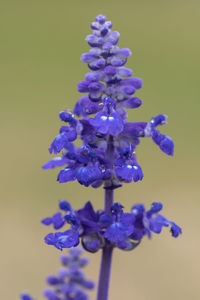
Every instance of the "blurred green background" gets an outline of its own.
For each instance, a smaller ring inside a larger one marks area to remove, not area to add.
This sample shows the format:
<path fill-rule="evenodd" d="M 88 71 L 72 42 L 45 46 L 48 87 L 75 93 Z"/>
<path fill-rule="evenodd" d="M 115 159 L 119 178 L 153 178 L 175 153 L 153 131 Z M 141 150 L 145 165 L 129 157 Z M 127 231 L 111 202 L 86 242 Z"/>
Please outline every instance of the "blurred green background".
<path fill-rule="evenodd" d="M 199 195 L 199 111 L 200 107 L 199 100 L 199 64 L 200 42 L 199 38 L 200 16 L 200 2 L 192 0 L 149 1 L 145 0 L 135 1 L 127 0 L 119 1 L 41 0 L 29 1 L 0 0 L 0 62 L 0 97 L 1 101 L 0 118 L 1 142 L 1 198 L 0 220 L 1 226 L 0 287 L 0 299 L 12 300 L 18 298 L 18 294 L 26 288 L 38 299 L 42 299 L 41 293 L 45 285 L 44 279 L 48 273 L 55 273 L 59 264 L 56 248 L 46 246 L 43 242 L 43 236 L 50 231 L 39 224 L 41 219 L 55 212 L 58 199 L 67 199 L 78 209 L 86 200 L 91 200 L 96 208 L 103 207 L 103 189 L 95 190 L 83 187 L 76 183 L 66 184 L 57 184 L 56 179 L 57 170 L 46 172 L 41 170 L 41 165 L 49 159 L 48 146 L 58 131 L 60 125 L 58 114 L 60 110 L 72 108 L 79 96 L 76 90 L 76 83 L 83 79 L 88 67 L 80 61 L 81 53 L 88 51 L 89 47 L 84 40 L 85 36 L 90 33 L 90 23 L 98 13 L 105 14 L 114 24 L 114 29 L 120 31 L 120 47 L 128 47 L 134 52 L 127 65 L 134 70 L 136 76 L 143 78 L 144 88 L 136 94 L 143 100 L 143 107 L 129 113 L 129 120 L 147 120 L 159 113 L 169 114 L 169 124 L 161 131 L 173 137 L 175 144 L 175 154 L 173 158 L 165 156 L 149 139 L 143 140 L 137 151 L 139 160 L 145 175 L 142 183 L 130 184 L 116 191 L 116 200 L 126 204 L 127 210 L 134 202 L 143 202 L 148 206 L 154 201 L 162 201 L 164 205 L 164 214 L 183 227 L 183 235 L 178 239 L 172 239 L 167 229 L 162 235 L 153 237 L 152 241 L 145 239 L 134 252 L 127 253 L 116 250 L 114 255 L 110 294 L 110 299 L 165 300 L 171 299 L 196 300 L 200 299 L 200 290 L 199 286 L 200 268 L 199 250 L 200 246 L 199 229 L 200 223 L 199 212 L 200 208 Z M 91 263 L 87 270 L 88 277 L 97 280 L 101 253 L 90 255 Z M 94 292 L 91 299 L 95 299 Z"/>

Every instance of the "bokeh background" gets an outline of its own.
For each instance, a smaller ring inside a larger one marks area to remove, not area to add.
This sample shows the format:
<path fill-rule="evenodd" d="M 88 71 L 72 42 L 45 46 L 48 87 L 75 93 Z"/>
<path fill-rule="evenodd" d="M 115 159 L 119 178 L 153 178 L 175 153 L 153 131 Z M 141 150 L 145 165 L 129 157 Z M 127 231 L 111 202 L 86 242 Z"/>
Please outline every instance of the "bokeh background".
<path fill-rule="evenodd" d="M 46 246 L 43 242 L 43 236 L 50 231 L 39 224 L 41 219 L 55 212 L 58 199 L 67 199 L 78 209 L 86 200 L 91 200 L 97 209 L 103 206 L 103 189 L 95 190 L 83 187 L 76 183 L 66 184 L 58 184 L 56 180 L 57 170 L 46 172 L 41 170 L 41 165 L 51 158 L 48 152 L 49 144 L 57 133 L 60 125 L 58 114 L 60 110 L 72 108 L 79 96 L 76 90 L 76 83 L 82 79 L 88 67 L 80 61 L 80 54 L 90 49 L 84 39 L 90 32 L 89 24 L 97 14 L 104 13 L 114 24 L 114 29 L 121 32 L 120 47 L 130 47 L 133 53 L 127 66 L 134 69 L 135 75 L 144 79 L 144 88 L 136 94 L 143 100 L 143 107 L 129 113 L 129 120 L 148 120 L 156 114 L 165 113 L 169 115 L 169 124 L 161 131 L 173 137 L 175 144 L 175 154 L 173 158 L 165 156 L 149 139 L 144 139 L 138 149 L 138 158 L 144 172 L 144 180 L 140 183 L 126 185 L 115 192 L 117 201 L 124 201 L 128 210 L 134 202 L 143 202 L 148 206 L 154 201 L 162 201 L 164 205 L 164 214 L 183 227 L 183 235 L 178 239 L 172 239 L 166 228 L 162 235 L 153 237 L 152 241 L 145 239 L 134 252 L 127 253 L 116 250 L 114 255 L 111 284 L 109 299 L 166 300 L 171 299 L 196 300 L 200 299 L 199 279 L 200 275 L 199 200 L 199 111 L 200 107 L 199 100 L 200 87 L 199 80 L 200 67 L 199 63 L 200 43 L 199 37 L 200 17 L 200 1 L 172 0 L 167 1 L 145 0 L 102 1 L 76 0 L 41 0 L 27 1 L 2 0 L 0 4 L 0 85 L 1 177 L 0 202 L 1 243 L 0 268 L 0 299 L 12 300 L 17 299 L 20 292 L 27 289 L 38 299 L 42 299 L 41 293 L 45 285 L 45 276 L 56 271 L 59 266 L 58 253 L 55 248 Z M 97 280 L 100 260 L 100 253 L 90 256 L 91 263 L 87 270 L 87 276 Z M 95 293 L 91 293 L 91 299 L 95 299 Z"/>

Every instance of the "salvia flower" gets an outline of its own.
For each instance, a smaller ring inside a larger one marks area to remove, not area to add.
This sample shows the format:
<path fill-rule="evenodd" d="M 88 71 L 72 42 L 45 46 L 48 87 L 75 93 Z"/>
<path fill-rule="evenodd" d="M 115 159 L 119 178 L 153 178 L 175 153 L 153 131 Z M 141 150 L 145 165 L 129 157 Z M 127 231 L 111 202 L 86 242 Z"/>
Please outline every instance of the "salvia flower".
<path fill-rule="evenodd" d="M 60 207 L 64 211 L 62 216 L 63 220 L 63 227 L 68 224 L 70 224 L 70 229 L 60 232 L 50 233 L 45 237 L 45 241 L 48 245 L 52 245 L 61 250 L 64 248 L 68 248 L 76 246 L 81 242 L 86 251 L 95 252 L 106 245 L 112 245 L 113 247 L 117 247 L 123 250 L 131 250 L 138 246 L 144 236 L 151 238 L 153 233 L 160 234 L 164 226 L 165 227 L 170 227 L 170 230 L 173 237 L 178 237 L 182 232 L 181 228 L 173 222 L 169 220 L 159 213 L 163 207 L 162 203 L 158 202 L 154 202 L 149 210 L 146 210 L 144 204 L 135 204 L 131 209 L 131 213 L 124 212 L 123 207 L 120 203 L 115 203 L 113 204 L 109 213 L 107 213 L 103 210 L 99 210 L 95 211 L 91 203 L 87 202 L 83 208 L 78 210 L 72 210 L 71 206 L 69 211 L 62 207 L 69 207 L 68 201 L 62 201 Z M 42 223 L 48 226 L 48 225 L 55 224 L 44 222 L 45 218 Z"/>
<path fill-rule="evenodd" d="M 85 290 L 90 290 L 94 288 L 94 282 L 86 279 L 84 273 L 80 269 L 84 267 L 88 264 L 88 259 L 81 257 L 82 252 L 82 248 L 74 248 L 69 250 L 69 255 L 64 254 L 60 256 L 61 264 L 62 262 L 62 268 L 59 269 L 57 275 L 49 275 L 46 279 L 47 284 L 51 287 L 44 289 L 43 296 L 48 300 L 88 300 L 89 298 Z M 24 293 L 20 295 L 22 300 L 35 300 L 28 294 Z"/>
<path fill-rule="evenodd" d="M 57 178 L 58 182 L 62 183 L 76 180 L 81 184 L 87 187 L 90 186 L 96 188 L 104 184 L 105 188 L 112 189 L 120 187 L 122 182 L 134 182 L 141 181 L 143 177 L 143 173 L 141 168 L 137 161 L 136 154 L 136 149 L 142 137 L 151 137 L 154 143 L 167 155 L 173 155 L 173 150 L 174 146 L 171 138 L 161 133 L 156 127 L 167 123 L 167 116 L 161 114 L 152 118 L 150 122 L 129 122 L 127 119 L 127 114 L 125 109 L 134 109 L 140 107 L 142 102 L 135 94 L 137 90 L 142 88 L 142 80 L 137 77 L 133 77 L 133 71 L 129 68 L 125 67 L 127 60 L 132 54 L 129 48 L 124 48 L 121 49 L 117 46 L 120 34 L 116 31 L 112 31 L 112 22 L 106 20 L 106 16 L 98 15 L 92 23 L 91 26 L 93 33 L 87 36 L 86 40 L 91 48 L 90 51 L 81 55 L 81 60 L 88 65 L 90 72 L 86 73 L 84 80 L 80 81 L 77 86 L 77 89 L 82 95 L 75 105 L 73 112 L 68 110 L 60 112 L 59 116 L 64 125 L 61 126 L 59 133 L 52 142 L 49 149 L 50 153 L 58 154 L 61 153 L 61 157 L 55 157 L 48 162 L 42 167 L 45 169 L 51 169 L 57 167 L 64 167 L 59 173 Z M 81 147 L 76 147 L 73 143 L 79 137 L 82 141 Z M 109 153 L 112 146 L 112 157 Z"/>
<path fill-rule="evenodd" d="M 43 169 L 61 168 L 57 176 L 57 182 L 63 183 L 77 180 L 83 186 L 97 188 L 103 185 L 105 189 L 105 198 L 104 209 L 94 210 L 92 203 L 88 202 L 80 209 L 76 210 L 65 200 L 59 201 L 59 211 L 43 219 L 41 223 L 46 226 L 52 226 L 54 231 L 47 234 L 44 239 L 46 244 L 53 246 L 61 251 L 66 248 L 71 248 L 69 254 L 60 256 L 63 267 L 59 270 L 57 275 L 51 275 L 47 277 L 47 284 L 51 287 L 44 290 L 43 296 L 48 300 L 87 300 L 88 296 L 85 290 L 94 288 L 93 282 L 85 278 L 84 273 L 79 269 L 88 264 L 87 259 L 80 257 L 81 251 L 77 246 L 81 244 L 86 251 L 94 253 L 102 248 L 102 256 L 97 297 L 98 300 L 108 300 L 109 279 L 113 249 L 116 248 L 127 251 L 135 249 L 146 235 L 150 240 L 154 234 L 160 234 L 164 227 L 168 227 L 172 237 L 177 238 L 183 231 L 178 225 L 161 214 L 163 204 L 155 201 L 147 211 L 143 203 L 134 204 L 128 213 L 124 210 L 124 206 L 120 203 L 114 202 L 114 189 L 122 186 L 122 183 L 137 182 L 143 180 L 143 171 L 137 160 L 137 147 L 140 143 L 142 138 L 149 137 L 166 155 L 173 156 L 174 146 L 172 139 L 159 131 L 159 127 L 167 123 L 168 117 L 162 113 L 153 117 L 147 122 L 130 122 L 126 110 L 139 108 L 142 104 L 142 100 L 135 95 L 137 91 L 143 87 L 142 79 L 134 76 L 132 69 L 126 67 L 126 63 L 132 52 L 127 48 L 119 49 L 118 44 L 120 33 L 112 30 L 112 22 L 107 20 L 105 16 L 99 14 L 91 24 L 92 33 L 85 38 L 91 48 L 88 52 L 81 55 L 82 62 L 86 63 L 89 69 L 84 78 L 77 85 L 77 89 L 81 96 L 75 104 L 74 109 L 61 111 L 59 117 L 62 124 L 58 133 L 52 142 L 49 149 L 50 154 L 58 155 L 43 165 Z M 21 294 L 21 300 L 35 300 L 28 294 Z M 79 137 L 81 144 L 76 141 Z"/>

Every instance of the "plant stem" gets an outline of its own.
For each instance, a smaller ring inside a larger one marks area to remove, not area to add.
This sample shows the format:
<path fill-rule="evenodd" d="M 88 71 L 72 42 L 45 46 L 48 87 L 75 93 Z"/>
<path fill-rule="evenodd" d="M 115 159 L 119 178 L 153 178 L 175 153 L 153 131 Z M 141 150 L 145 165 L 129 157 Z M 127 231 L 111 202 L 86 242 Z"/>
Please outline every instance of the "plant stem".
<path fill-rule="evenodd" d="M 114 197 L 114 190 L 112 189 L 106 189 L 105 192 L 105 213 L 108 215 L 112 214 L 111 213 L 111 207 L 113 203 Z"/>
<path fill-rule="evenodd" d="M 106 243 L 102 250 L 101 266 L 100 269 L 99 280 L 98 287 L 97 300 L 108 300 L 108 293 L 109 289 L 110 277 L 112 258 L 113 246 L 109 244 Z M 114 191 L 111 187 L 111 189 L 105 189 L 105 212 L 107 215 L 111 215 L 111 207 L 113 203 L 114 199 Z M 113 165 L 113 151 L 114 153 L 113 137 L 109 136 L 108 142 L 107 155 L 113 169 L 112 163 Z"/>
<path fill-rule="evenodd" d="M 102 251 L 101 269 L 100 270 L 99 282 L 98 289 L 97 300 L 106 300 L 108 299 L 109 283 L 110 279 L 110 275 L 112 259 L 112 255 L 113 247 L 111 246 L 105 246 Z"/>
<path fill-rule="evenodd" d="M 99 277 L 97 300 L 106 300 L 108 299 L 108 295 L 110 278 L 111 265 L 112 261 L 112 257 L 113 247 L 110 245 L 105 245 L 102 251 L 101 265 Z M 105 190 L 105 211 L 107 214 L 111 214 L 111 207 L 113 203 L 113 201 L 114 191 L 112 190 Z"/>

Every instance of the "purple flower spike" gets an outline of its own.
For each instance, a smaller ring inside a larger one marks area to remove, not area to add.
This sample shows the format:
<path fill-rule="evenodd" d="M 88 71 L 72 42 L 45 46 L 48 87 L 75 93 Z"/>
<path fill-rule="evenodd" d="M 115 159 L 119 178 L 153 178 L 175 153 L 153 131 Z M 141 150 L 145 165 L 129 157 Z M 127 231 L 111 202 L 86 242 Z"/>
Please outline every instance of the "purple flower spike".
<path fill-rule="evenodd" d="M 132 69 L 126 66 L 128 59 L 132 54 L 130 49 L 126 48 L 120 49 L 117 45 L 120 35 L 118 31 L 112 30 L 112 22 L 108 21 L 105 16 L 100 14 L 95 19 L 91 24 L 92 33 L 86 36 L 86 40 L 91 48 L 88 52 L 81 55 L 81 60 L 88 65 L 89 70 L 77 85 L 77 89 L 82 95 L 77 101 L 73 110 L 74 115 L 68 110 L 60 112 L 59 116 L 61 121 L 67 123 L 67 126 L 61 126 L 59 135 L 56 136 L 49 149 L 50 153 L 58 154 L 62 152 L 61 158 L 54 158 L 45 164 L 42 168 L 47 169 L 58 167 L 64 167 L 59 173 L 57 178 L 58 182 L 63 183 L 76 180 L 83 186 L 97 188 L 103 185 L 107 189 L 113 189 L 121 186 L 121 183 L 137 182 L 143 180 L 143 173 L 135 154 L 131 156 L 131 152 L 125 156 L 121 155 L 123 149 L 131 149 L 134 154 L 142 138 L 146 137 L 150 137 L 157 146 L 167 155 L 172 156 L 174 151 L 174 145 L 172 139 L 158 131 L 157 127 L 167 123 L 167 116 L 162 113 L 152 118 L 150 122 L 129 122 L 126 109 L 134 109 L 138 108 L 142 105 L 142 101 L 135 95 L 138 90 L 142 88 L 143 84 L 142 80 L 134 75 Z M 79 136 L 83 145 L 78 147 L 73 144 Z M 82 149 L 91 149 L 89 152 Z"/>
<path fill-rule="evenodd" d="M 167 124 L 168 119 L 167 115 L 161 114 L 155 116 L 149 121 L 130 122 L 126 109 L 132 109 L 139 108 L 143 102 L 135 95 L 143 86 L 143 80 L 135 76 L 133 70 L 126 66 L 128 59 L 132 54 L 129 48 L 118 48 L 120 33 L 112 29 L 112 23 L 103 15 L 99 14 L 91 24 L 92 32 L 86 36 L 85 40 L 91 48 L 88 52 L 81 55 L 81 61 L 87 64 L 89 70 L 77 84 L 77 91 L 82 94 L 77 100 L 73 110 L 64 110 L 59 113 L 59 118 L 63 122 L 57 135 L 51 144 L 49 150 L 50 154 L 60 154 L 60 157 L 54 157 L 44 165 L 42 169 L 51 169 L 57 167 L 62 167 L 57 176 L 57 182 L 62 183 L 76 180 L 85 187 L 98 188 L 102 185 L 105 190 L 105 196 L 104 209 L 95 210 L 91 202 L 87 202 L 82 208 L 77 210 L 73 209 L 69 202 L 62 199 L 59 203 L 59 211 L 41 221 L 46 226 L 52 225 L 55 232 L 48 233 L 44 239 L 46 244 L 55 247 L 61 251 L 66 248 L 70 248 L 69 255 L 61 255 L 61 262 L 64 267 L 59 270 L 57 275 L 49 275 L 46 280 L 50 288 L 45 289 L 43 295 L 48 300 L 89 300 L 86 290 L 95 288 L 93 282 L 85 278 L 83 273 L 79 268 L 83 267 L 88 263 L 88 259 L 80 258 L 81 250 L 76 248 L 80 243 L 87 252 L 95 253 L 101 249 L 102 255 L 97 296 L 97 300 L 108 300 L 109 280 L 113 249 L 117 248 L 124 251 L 131 251 L 140 245 L 144 237 L 152 238 L 154 234 L 160 234 L 166 227 L 175 239 L 183 232 L 178 225 L 161 214 L 163 207 L 162 202 L 154 202 L 148 211 L 142 203 L 134 204 L 129 212 L 125 212 L 123 204 L 114 202 L 114 189 L 121 187 L 123 183 L 137 182 L 143 180 L 143 172 L 138 162 L 136 153 L 142 138 L 149 137 L 166 155 L 173 156 L 174 146 L 172 139 L 158 130 L 158 126 Z M 21 295 L 21 300 L 34 300 L 30 295 L 25 293 Z M 79 138 L 81 143 L 75 141 Z"/>
<path fill-rule="evenodd" d="M 88 259 L 81 257 L 83 250 L 80 248 L 76 248 L 70 249 L 69 253 L 61 255 L 61 259 L 62 267 L 58 270 L 57 275 L 49 275 L 46 279 L 46 283 L 50 286 L 43 291 L 43 295 L 45 299 L 52 300 L 59 300 L 63 299 L 70 300 L 89 300 L 88 296 L 87 291 L 94 289 L 94 282 L 86 278 L 84 272 L 80 269 L 84 267 L 88 264 Z M 34 300 L 29 294 L 23 293 L 21 296 L 21 300 Z"/>

